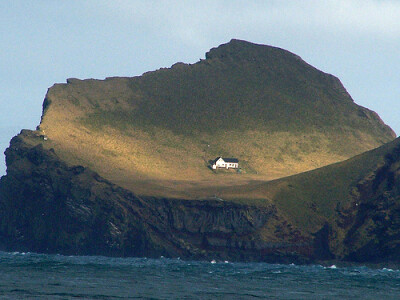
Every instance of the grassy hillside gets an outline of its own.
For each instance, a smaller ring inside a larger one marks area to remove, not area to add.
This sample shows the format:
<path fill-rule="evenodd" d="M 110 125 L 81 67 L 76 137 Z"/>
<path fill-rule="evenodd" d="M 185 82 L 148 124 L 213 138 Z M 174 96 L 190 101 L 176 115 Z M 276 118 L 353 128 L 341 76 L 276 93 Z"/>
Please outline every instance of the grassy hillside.
<path fill-rule="evenodd" d="M 337 163 L 314 170 L 291 176 L 267 182 L 254 182 L 245 186 L 235 187 L 235 189 L 222 188 L 214 190 L 216 194 L 225 199 L 232 199 L 240 202 L 255 203 L 259 205 L 267 205 L 271 202 L 275 203 L 280 210 L 297 226 L 304 229 L 309 232 L 314 232 L 319 228 L 327 221 L 332 224 L 337 216 L 335 214 L 336 209 L 340 207 L 347 207 L 352 200 L 353 192 L 359 183 L 363 181 L 375 172 L 381 166 L 385 163 L 385 158 L 397 148 L 400 146 L 400 140 L 399 138 L 380 147 L 361 154 L 342 162 Z"/>
<path fill-rule="evenodd" d="M 383 123 L 375 113 L 355 104 L 338 79 L 314 68 L 290 52 L 277 48 L 234 40 L 209 51 L 205 59 L 193 64 L 178 63 L 169 68 L 146 73 L 141 76 L 132 78 L 109 78 L 104 81 L 69 79 L 66 84 L 58 84 L 49 89 L 46 97 L 40 130 L 50 138 L 44 143 L 45 147 L 54 149 L 69 164 L 81 164 L 92 168 L 106 178 L 139 194 L 195 198 L 211 196 L 224 187 L 230 187 L 239 194 L 248 187 L 256 186 L 262 182 L 310 170 L 343 160 L 391 141 L 394 137 L 393 131 Z M 242 172 L 213 172 L 208 167 L 208 161 L 218 156 L 238 157 L 242 167 Z"/>

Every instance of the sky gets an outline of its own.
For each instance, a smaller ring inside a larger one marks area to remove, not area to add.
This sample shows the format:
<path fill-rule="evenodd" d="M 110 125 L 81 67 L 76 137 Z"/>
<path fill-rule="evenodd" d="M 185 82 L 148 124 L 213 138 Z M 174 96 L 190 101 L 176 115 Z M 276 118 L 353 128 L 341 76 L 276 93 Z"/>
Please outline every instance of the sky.
<path fill-rule="evenodd" d="M 64 1 L 60 0 L 1 0 L 0 8 L 0 153 L 8 147 L 10 139 L 22 129 L 35 129 L 40 122 L 42 103 L 48 88 L 57 83 L 65 83 L 67 78 L 91 78 L 102 79 L 113 76 L 136 76 L 148 71 L 170 66 L 177 62 L 194 63 L 204 58 L 207 51 L 234 38 L 284 48 L 302 57 L 306 62 L 323 71 L 339 78 L 356 103 L 373 110 L 398 134 L 400 133 L 400 120 L 397 113 L 400 109 L 400 0 L 310 0 L 294 1 L 256 0 L 252 1 L 224 0 L 181 1 L 177 0 L 109 0 Z M 0 176 L 5 174 L 4 156 L 0 155 Z"/>

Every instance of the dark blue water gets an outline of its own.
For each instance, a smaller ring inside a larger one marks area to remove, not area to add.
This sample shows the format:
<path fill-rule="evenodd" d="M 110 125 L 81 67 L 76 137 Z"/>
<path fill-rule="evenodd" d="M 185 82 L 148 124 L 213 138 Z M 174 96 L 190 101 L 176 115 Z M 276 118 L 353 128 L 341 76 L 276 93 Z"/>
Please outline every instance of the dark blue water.
<path fill-rule="evenodd" d="M 286 265 L 258 263 L 200 262 L 184 261 L 176 259 L 163 259 L 89 257 L 50 255 L 42 255 L 30 253 L 8 253 L 0 252 L 0 299 L 400 299 L 400 271 L 385 268 L 379 269 L 363 267 L 325 267 L 316 265 L 308 266 Z"/>

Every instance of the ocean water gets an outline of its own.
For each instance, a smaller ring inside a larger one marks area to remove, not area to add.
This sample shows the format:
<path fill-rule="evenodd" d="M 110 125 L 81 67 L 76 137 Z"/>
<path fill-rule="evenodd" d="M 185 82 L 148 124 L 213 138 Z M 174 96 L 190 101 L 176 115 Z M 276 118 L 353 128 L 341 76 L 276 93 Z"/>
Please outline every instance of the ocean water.
<path fill-rule="evenodd" d="M 306 266 L 258 263 L 205 262 L 185 261 L 177 259 L 116 258 L 102 257 L 48 255 L 29 253 L 12 253 L 0 252 L 0 299 L 386 299 L 400 299 L 400 270 L 385 268 L 369 268 L 364 266 L 346 267 L 311 265 Z"/>

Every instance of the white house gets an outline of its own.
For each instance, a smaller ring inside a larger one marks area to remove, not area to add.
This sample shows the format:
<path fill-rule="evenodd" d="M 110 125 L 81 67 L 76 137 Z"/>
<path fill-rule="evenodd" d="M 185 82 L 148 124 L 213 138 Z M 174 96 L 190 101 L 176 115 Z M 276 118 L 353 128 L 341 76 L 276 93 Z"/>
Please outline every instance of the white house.
<path fill-rule="evenodd" d="M 221 168 L 225 168 L 227 169 L 232 168 L 236 169 L 239 168 L 239 163 L 238 159 L 234 158 L 226 158 L 218 157 L 213 161 L 212 168 L 213 169 Z"/>

